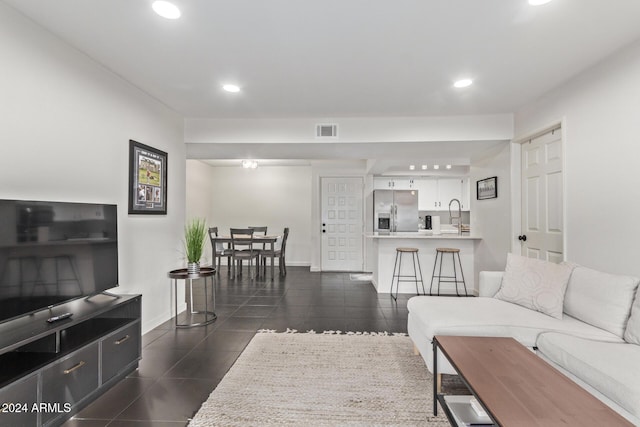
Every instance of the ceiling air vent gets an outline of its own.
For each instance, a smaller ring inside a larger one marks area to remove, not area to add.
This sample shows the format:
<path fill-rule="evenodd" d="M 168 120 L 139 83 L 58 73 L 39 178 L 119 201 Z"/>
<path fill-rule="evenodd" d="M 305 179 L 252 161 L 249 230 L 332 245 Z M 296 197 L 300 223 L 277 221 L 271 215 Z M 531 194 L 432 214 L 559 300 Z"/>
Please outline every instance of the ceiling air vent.
<path fill-rule="evenodd" d="M 316 124 L 316 138 L 337 138 L 337 124 Z"/>

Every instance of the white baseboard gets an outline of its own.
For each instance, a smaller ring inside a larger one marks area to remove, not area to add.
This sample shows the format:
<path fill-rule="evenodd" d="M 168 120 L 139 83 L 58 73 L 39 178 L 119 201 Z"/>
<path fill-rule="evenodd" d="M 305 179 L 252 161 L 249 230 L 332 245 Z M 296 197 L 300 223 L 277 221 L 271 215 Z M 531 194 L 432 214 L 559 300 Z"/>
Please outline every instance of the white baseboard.
<path fill-rule="evenodd" d="M 152 330 L 163 323 L 172 318 L 173 314 L 172 312 L 173 308 L 172 306 L 171 310 L 166 310 L 161 314 L 150 320 L 143 322 L 141 326 L 142 335 Z M 185 311 L 187 307 L 186 303 L 178 304 L 178 313 Z"/>

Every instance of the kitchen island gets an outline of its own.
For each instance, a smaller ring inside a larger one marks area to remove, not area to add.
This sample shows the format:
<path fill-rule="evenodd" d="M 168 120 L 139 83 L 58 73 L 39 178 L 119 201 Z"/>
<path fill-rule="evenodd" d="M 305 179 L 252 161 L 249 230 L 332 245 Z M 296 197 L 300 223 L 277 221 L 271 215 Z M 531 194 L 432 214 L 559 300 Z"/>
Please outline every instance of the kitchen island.
<path fill-rule="evenodd" d="M 373 252 L 369 257 L 370 266 L 372 270 L 372 282 L 376 288 L 378 293 L 390 293 L 396 251 L 397 247 L 414 247 L 420 250 L 418 254 L 426 292 L 428 295 L 436 254 L 436 248 L 443 247 L 460 249 L 460 257 L 467 289 L 470 295 L 474 294 L 475 289 L 474 278 L 474 258 L 476 246 L 481 237 L 467 232 L 461 234 L 455 233 L 444 233 L 436 235 L 427 230 L 422 230 L 417 232 L 365 233 L 365 238 L 373 240 L 371 247 Z M 399 293 L 416 294 L 415 284 L 411 282 L 399 282 Z M 413 266 L 410 257 L 404 257 L 402 264 L 402 275 L 413 274 Z M 442 273 L 444 275 L 453 275 L 451 256 L 447 254 L 444 259 Z M 456 294 L 454 283 L 441 283 L 440 294 Z M 436 293 L 437 278 L 434 282 L 433 293 Z M 462 284 L 458 284 L 459 290 Z"/>

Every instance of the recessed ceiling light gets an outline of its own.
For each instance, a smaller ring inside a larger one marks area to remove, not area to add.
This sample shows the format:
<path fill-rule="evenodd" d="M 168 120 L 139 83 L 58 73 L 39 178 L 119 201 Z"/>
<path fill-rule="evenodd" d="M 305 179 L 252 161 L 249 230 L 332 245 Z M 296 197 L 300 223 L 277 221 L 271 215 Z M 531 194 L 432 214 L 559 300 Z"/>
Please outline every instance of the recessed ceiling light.
<path fill-rule="evenodd" d="M 448 164 L 447 166 L 446 164 L 446 169 L 451 169 L 452 167 L 452 165 Z"/>
<path fill-rule="evenodd" d="M 181 13 L 177 6 L 171 3 L 166 1 L 162 1 L 158 0 L 153 3 L 152 6 L 153 10 L 159 15 L 167 19 L 178 19 L 181 15 Z"/>
<path fill-rule="evenodd" d="M 464 88 L 469 86 L 474 82 L 470 79 L 462 79 L 460 80 L 459 80 L 454 83 L 454 87 L 459 88 Z"/>
<path fill-rule="evenodd" d="M 222 87 L 225 91 L 233 93 L 236 93 L 240 91 L 240 87 L 236 85 L 232 84 L 224 84 Z"/>
<path fill-rule="evenodd" d="M 421 166 L 422 170 L 427 170 L 428 166 L 425 164 Z"/>
<path fill-rule="evenodd" d="M 256 169 L 258 166 L 258 162 L 254 160 L 243 160 L 242 163 L 242 167 L 246 169 Z"/>
<path fill-rule="evenodd" d="M 550 2 L 552 0 L 528 0 L 529 4 L 535 6 L 542 5 Z"/>
<path fill-rule="evenodd" d="M 432 167 L 436 170 L 440 169 L 439 168 L 439 165 L 437 164 L 436 164 Z"/>
<path fill-rule="evenodd" d="M 415 165 L 410 165 L 409 168 L 411 170 L 415 170 Z"/>

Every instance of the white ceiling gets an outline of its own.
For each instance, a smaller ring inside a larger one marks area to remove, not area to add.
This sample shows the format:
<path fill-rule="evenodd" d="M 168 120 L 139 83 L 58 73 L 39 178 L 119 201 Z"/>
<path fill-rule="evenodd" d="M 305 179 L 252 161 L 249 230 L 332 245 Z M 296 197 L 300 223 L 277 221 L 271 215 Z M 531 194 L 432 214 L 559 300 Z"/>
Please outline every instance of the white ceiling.
<path fill-rule="evenodd" d="M 510 113 L 640 37 L 640 0 L 557 0 L 536 8 L 521 0 L 172 0 L 183 12 L 179 20 L 165 20 L 151 11 L 152 0 L 2 0 L 95 60 L 187 118 L 404 117 Z M 474 78 L 474 85 L 464 90 L 452 88 L 453 80 L 463 77 Z M 232 81 L 243 87 L 238 95 L 221 91 L 220 85 Z"/>
<path fill-rule="evenodd" d="M 173 0 L 183 11 L 179 20 L 166 20 L 153 13 L 150 0 L 2 0 L 186 117 L 279 117 L 404 116 L 509 113 L 618 49 L 640 37 L 640 0 L 556 0 L 544 6 L 533 7 L 523 0 Z M 469 75 L 476 83 L 466 90 L 454 90 L 452 81 Z M 244 90 L 235 95 L 222 92 L 219 85 L 229 81 L 237 82 Z"/>

